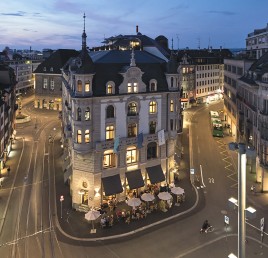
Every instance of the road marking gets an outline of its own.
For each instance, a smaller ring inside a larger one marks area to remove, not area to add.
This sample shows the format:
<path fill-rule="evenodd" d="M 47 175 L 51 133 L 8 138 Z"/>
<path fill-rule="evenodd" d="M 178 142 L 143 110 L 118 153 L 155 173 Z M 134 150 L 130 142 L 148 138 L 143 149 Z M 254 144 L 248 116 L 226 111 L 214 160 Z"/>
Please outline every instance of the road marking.
<path fill-rule="evenodd" d="M 201 188 L 205 187 L 206 187 L 203 180 L 202 166 L 201 164 L 200 167 L 201 179 L 202 183 Z M 202 186 L 203 186 L 204 187 L 202 187 Z"/>

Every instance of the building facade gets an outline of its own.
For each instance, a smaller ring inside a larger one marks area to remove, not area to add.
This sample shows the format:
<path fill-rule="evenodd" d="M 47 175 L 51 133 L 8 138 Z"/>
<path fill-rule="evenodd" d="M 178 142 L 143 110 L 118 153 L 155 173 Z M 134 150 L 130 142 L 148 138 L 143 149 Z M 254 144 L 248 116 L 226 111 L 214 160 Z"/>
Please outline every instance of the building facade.
<path fill-rule="evenodd" d="M 268 51 L 268 23 L 265 28 L 260 29 L 256 29 L 252 32 L 247 35 L 246 42 L 246 50 L 249 57 L 255 59 L 259 59 L 262 55 Z"/>
<path fill-rule="evenodd" d="M 224 118 L 226 125 L 230 129 L 229 133 L 239 141 L 238 137 L 239 135 L 239 131 L 237 118 L 239 115 L 237 109 L 237 97 L 238 81 L 250 67 L 254 61 L 246 59 L 233 58 L 231 59 L 224 59 L 224 114 Z"/>
<path fill-rule="evenodd" d="M 223 83 L 224 70 L 223 72 L 224 67 L 223 62 L 224 58 L 232 56 L 231 52 L 227 49 L 195 50 L 188 50 L 184 50 L 178 51 L 178 59 L 180 63 L 180 74 L 182 89 L 182 97 L 181 101 L 183 109 L 190 108 L 192 104 L 197 103 L 209 103 L 212 101 L 217 100 L 222 98 L 223 89 L 224 81 Z"/>
<path fill-rule="evenodd" d="M 257 152 L 256 165 L 255 164 L 255 158 L 252 162 L 251 166 L 254 173 L 256 169 L 256 181 L 260 183 L 262 191 L 268 191 L 268 51 L 252 64 L 252 65 L 238 81 L 237 101 L 239 128 L 240 137 L 247 145 L 255 148 Z"/>
<path fill-rule="evenodd" d="M 0 64 L 0 97 L 1 95 L 0 102 L 0 174 L 1 176 L 1 171 L 5 166 L 6 161 L 8 155 L 12 148 L 12 142 L 15 136 L 15 125 L 14 127 L 15 121 L 16 101 L 15 89 L 16 85 L 16 79 L 15 74 L 13 69 L 4 64 Z"/>
<path fill-rule="evenodd" d="M 110 50 L 87 51 L 85 28 L 82 37 L 82 50 L 78 56 L 69 60 L 62 70 L 63 80 L 63 102 L 62 119 L 65 150 L 64 156 L 65 164 L 65 180 L 69 182 L 73 208 L 80 209 L 84 207 L 98 206 L 114 196 L 119 201 L 125 200 L 126 196 L 133 191 L 138 191 L 147 187 L 147 184 L 159 184 L 173 181 L 174 171 L 174 157 L 177 133 L 181 132 L 180 109 L 180 91 L 178 65 L 175 58 L 163 59 L 151 53 L 161 53 L 156 49 L 150 48 L 150 53 L 144 50 L 142 40 L 132 35 L 124 37 L 124 45 L 126 49 L 120 51 L 120 46 L 115 49 L 111 47 Z M 138 45 L 139 49 L 134 50 Z"/>
<path fill-rule="evenodd" d="M 78 54 L 78 52 L 74 50 L 64 49 L 59 49 L 52 54 L 37 67 L 34 72 L 35 78 L 35 96 L 34 107 L 37 108 L 62 111 L 62 86 L 61 69 L 68 60 Z"/>

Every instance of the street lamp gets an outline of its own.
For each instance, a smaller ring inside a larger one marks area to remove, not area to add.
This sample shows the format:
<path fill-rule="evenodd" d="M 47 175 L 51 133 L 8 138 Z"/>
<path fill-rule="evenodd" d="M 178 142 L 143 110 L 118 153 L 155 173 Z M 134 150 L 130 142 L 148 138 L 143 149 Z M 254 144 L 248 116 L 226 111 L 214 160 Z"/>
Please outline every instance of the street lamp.
<path fill-rule="evenodd" d="M 243 143 L 238 143 L 233 142 L 229 143 L 229 149 L 234 151 L 238 150 L 238 201 L 237 203 L 233 202 L 237 207 L 238 205 L 238 258 L 245 258 L 245 232 L 246 228 L 245 226 L 246 194 L 246 155 L 253 157 L 255 154 L 256 156 L 255 151 L 251 149 L 247 149 L 245 144 Z"/>

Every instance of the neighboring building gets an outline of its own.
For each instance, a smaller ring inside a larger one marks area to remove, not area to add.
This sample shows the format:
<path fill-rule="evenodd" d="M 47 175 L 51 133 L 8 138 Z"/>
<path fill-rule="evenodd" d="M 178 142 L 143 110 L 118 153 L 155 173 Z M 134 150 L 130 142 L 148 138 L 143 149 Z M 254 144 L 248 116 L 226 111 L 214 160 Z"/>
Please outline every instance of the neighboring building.
<path fill-rule="evenodd" d="M 240 140 L 236 138 L 239 136 L 239 128 L 237 127 L 238 123 L 237 119 L 238 115 L 237 110 L 237 99 L 238 81 L 250 67 L 254 61 L 247 59 L 240 59 L 237 57 L 230 59 L 224 59 L 224 119 L 227 127 L 231 130 L 228 131 L 239 141 Z"/>
<path fill-rule="evenodd" d="M 246 144 L 255 148 L 257 152 L 257 164 L 252 166 L 253 173 L 256 167 L 256 181 L 262 183 L 262 191 L 268 191 L 268 52 L 260 57 L 260 59 L 253 63 L 249 70 L 244 73 L 246 74 L 238 80 L 237 95 L 237 105 L 239 117 L 238 119 L 239 123 L 239 131 L 241 138 Z M 255 160 L 251 162 L 255 163 Z"/>
<path fill-rule="evenodd" d="M 223 62 L 224 58 L 233 56 L 229 50 L 226 49 L 194 50 L 187 49 L 178 51 L 178 59 L 180 63 L 180 68 L 182 92 L 182 97 L 181 101 L 183 109 L 191 107 L 191 104 L 196 103 L 209 103 L 212 101 L 222 98 L 223 88 Z"/>
<path fill-rule="evenodd" d="M 14 137 L 15 133 L 14 127 L 16 104 L 16 97 L 15 93 L 16 81 L 14 70 L 6 65 L 0 63 L 0 176 L 1 174 L 1 169 L 4 168 L 8 153 L 9 153 L 12 147 L 12 141 Z"/>
<path fill-rule="evenodd" d="M 35 85 L 35 80 L 33 72 L 41 62 L 40 60 L 25 60 L 25 58 L 22 59 L 24 60 L 14 60 L 6 61 L 5 63 L 14 69 L 16 77 L 17 84 L 16 88 L 16 92 L 19 93 L 25 92 L 29 90 L 34 89 Z"/>
<path fill-rule="evenodd" d="M 178 67 L 175 59 L 171 55 L 170 62 L 157 47 L 148 47 L 149 52 L 144 50 L 142 38 L 147 42 L 148 37 L 140 34 L 120 37 L 124 40 L 125 50 L 120 50 L 121 43 L 116 50 L 111 44 L 111 50 L 92 51 L 88 53 L 86 45 L 86 36 L 85 28 L 82 37 L 82 50 L 80 54 L 69 60 L 62 70 L 63 78 L 63 102 L 62 121 L 64 129 L 65 149 L 65 180 L 69 181 L 73 207 L 77 209 L 87 209 L 92 206 L 98 206 L 113 197 L 120 201 L 125 200 L 127 194 L 135 189 L 140 190 L 146 188 L 148 183 L 158 184 L 173 181 L 175 144 L 177 139 L 177 133 L 182 131 L 180 117 L 180 93 Z"/>
<path fill-rule="evenodd" d="M 255 59 L 259 59 L 262 55 L 268 51 L 268 23 L 265 28 L 261 29 L 255 29 L 253 32 L 249 33 L 246 39 L 246 48 L 248 56 L 249 57 Z"/>
<path fill-rule="evenodd" d="M 38 108 L 62 111 L 62 77 L 61 70 L 64 65 L 71 57 L 75 57 L 79 53 L 75 50 L 67 49 L 59 49 L 52 54 L 38 66 L 34 72 L 35 78 L 35 96 L 34 107 Z"/>

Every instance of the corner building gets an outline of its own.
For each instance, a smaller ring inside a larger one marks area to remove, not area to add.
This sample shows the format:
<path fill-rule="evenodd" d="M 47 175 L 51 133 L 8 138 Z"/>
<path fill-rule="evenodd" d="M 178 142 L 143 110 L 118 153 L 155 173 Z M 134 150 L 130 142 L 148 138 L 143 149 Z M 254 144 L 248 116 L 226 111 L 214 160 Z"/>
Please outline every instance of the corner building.
<path fill-rule="evenodd" d="M 165 184 L 174 180 L 174 155 L 177 138 L 177 134 L 181 132 L 180 107 L 180 94 L 178 65 L 172 53 L 169 58 L 160 58 L 157 54 L 157 48 L 152 52 L 145 51 L 142 45 L 141 34 L 126 36 L 124 50 L 117 49 L 94 51 L 87 52 L 85 28 L 82 37 L 82 50 L 79 55 L 69 60 L 62 70 L 63 81 L 62 94 L 63 106 L 62 115 L 64 146 L 64 180 L 69 182 L 72 199 L 72 204 L 75 209 L 82 210 L 105 203 L 112 198 L 122 201 L 133 191 L 140 191 L 146 188 L 148 184 Z"/>

